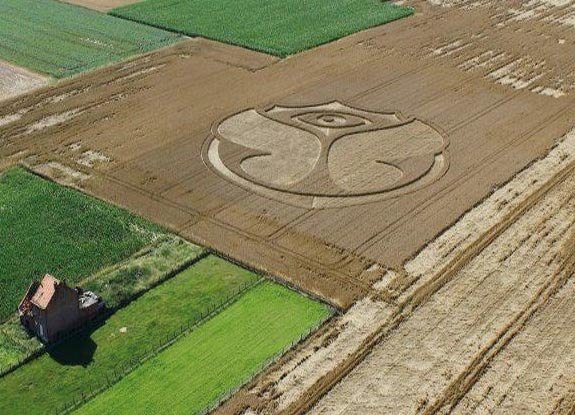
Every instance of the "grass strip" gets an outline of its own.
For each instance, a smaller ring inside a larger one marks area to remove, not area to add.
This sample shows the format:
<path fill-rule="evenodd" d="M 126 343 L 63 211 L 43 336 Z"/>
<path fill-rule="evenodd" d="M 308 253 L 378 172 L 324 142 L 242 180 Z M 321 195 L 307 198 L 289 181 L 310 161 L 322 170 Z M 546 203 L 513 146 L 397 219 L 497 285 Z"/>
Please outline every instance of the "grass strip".
<path fill-rule="evenodd" d="M 222 312 L 128 375 L 122 380 L 75 412 L 83 415 L 107 413 L 122 414 L 199 414 L 245 382 L 258 372 L 273 358 L 300 339 L 331 315 L 331 310 L 326 306 L 272 282 L 265 282 L 249 291 Z"/>
<path fill-rule="evenodd" d="M 191 321 L 198 321 L 227 299 L 233 296 L 242 288 L 256 283 L 260 277 L 215 256 L 208 256 L 176 276 L 146 293 L 117 312 L 90 332 L 70 338 L 56 348 L 0 379 L 0 413 L 13 414 L 21 413 L 42 414 L 54 412 L 72 399 L 78 399 L 89 394 L 114 377 L 114 373 L 132 364 L 135 358 L 152 354 Z M 29 405 L 29 402 L 42 402 L 42 405 Z"/>

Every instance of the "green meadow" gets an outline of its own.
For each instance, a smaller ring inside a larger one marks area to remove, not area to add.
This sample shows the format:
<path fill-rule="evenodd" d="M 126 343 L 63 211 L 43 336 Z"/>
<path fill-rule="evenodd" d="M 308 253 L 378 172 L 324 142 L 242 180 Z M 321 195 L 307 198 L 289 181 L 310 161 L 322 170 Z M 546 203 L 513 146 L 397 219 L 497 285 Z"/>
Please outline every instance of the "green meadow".
<path fill-rule="evenodd" d="M 330 316 L 332 311 L 326 306 L 272 282 L 263 282 L 250 290 L 225 310 L 128 375 L 122 380 L 75 412 L 82 415 L 97 415 L 108 412 L 117 415 L 139 414 L 143 415 L 168 414 L 194 415 L 199 413 L 216 402 L 225 393 L 238 387 L 261 369 L 264 364 Z"/>
<path fill-rule="evenodd" d="M 101 387 L 122 370 L 133 365 L 134 360 L 148 356 L 175 333 L 192 323 L 198 322 L 223 301 L 237 294 L 239 289 L 249 289 L 261 279 L 254 274 L 217 257 L 208 256 L 167 281 L 157 286 L 115 313 L 104 322 L 85 333 L 74 336 L 60 344 L 47 353 L 0 379 L 0 414 L 38 414 L 55 413 L 73 399 L 77 400 Z M 30 402 L 42 402 L 42 405 L 30 405 Z M 175 347 L 183 340 L 179 340 L 171 347 Z M 115 413 L 108 410 L 102 413 Z"/>

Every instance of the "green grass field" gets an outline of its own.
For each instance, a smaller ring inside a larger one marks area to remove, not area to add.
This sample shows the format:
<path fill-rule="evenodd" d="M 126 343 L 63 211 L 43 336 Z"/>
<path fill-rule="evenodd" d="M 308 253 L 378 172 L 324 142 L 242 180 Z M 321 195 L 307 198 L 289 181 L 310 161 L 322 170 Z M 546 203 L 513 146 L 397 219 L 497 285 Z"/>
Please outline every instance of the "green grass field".
<path fill-rule="evenodd" d="M 14 319 L 0 325 L 0 374 L 10 366 L 17 363 L 21 360 L 28 357 L 43 347 L 42 343 L 34 337 L 31 337 L 27 331 L 21 326 L 19 320 Z"/>
<path fill-rule="evenodd" d="M 413 14 L 413 9 L 380 0 L 266 0 L 148 0 L 113 10 L 111 14 L 191 36 L 201 36 L 237 45 L 283 57 L 300 52 L 365 29 L 392 21 Z"/>
<path fill-rule="evenodd" d="M 129 414 L 153 415 L 158 414 L 196 414 L 215 402 L 224 393 L 239 386 L 260 369 L 263 364 L 331 314 L 329 308 L 274 283 L 265 282 L 246 293 L 235 303 L 166 350 L 134 371 L 114 386 L 83 406 L 76 413 L 84 415 L 111 413 L 116 415 Z"/>
<path fill-rule="evenodd" d="M 0 322 L 15 314 L 18 304 L 32 280 L 42 278 L 45 273 L 50 273 L 73 284 L 106 266 L 117 263 L 133 254 L 152 241 L 157 232 L 163 232 L 160 228 L 126 211 L 34 175 L 20 168 L 15 168 L 0 174 Z"/>
<path fill-rule="evenodd" d="M 18 65 L 59 78 L 70 76 L 94 68 L 121 60 L 133 55 L 150 51 L 169 44 L 179 39 L 177 35 L 147 26 L 121 20 L 105 14 L 51 0 L 1 0 L 0 5 L 0 58 Z"/>
<path fill-rule="evenodd" d="M 196 260 L 205 253 L 204 249 L 181 239 L 174 235 L 166 234 L 161 236 L 156 240 L 124 261 L 105 268 L 78 283 L 82 288 L 96 292 L 104 299 L 108 308 L 119 308 L 160 282 L 171 276 L 183 267 Z M 29 356 L 42 347 L 41 343 L 25 331 L 16 317 L 0 325 L 0 373 Z"/>
<path fill-rule="evenodd" d="M 71 400 L 80 398 L 82 394 L 98 388 L 114 371 L 123 368 L 133 358 L 148 354 L 150 350 L 165 342 L 166 337 L 190 321 L 197 320 L 216 304 L 236 293 L 241 286 L 256 284 L 260 277 L 219 258 L 209 255 L 183 272 L 156 287 L 114 314 L 108 320 L 89 335 L 77 336 L 58 346 L 50 355 L 46 354 L 0 379 L 0 414 L 42 414 L 53 413 Z M 41 402 L 41 405 L 30 405 L 31 402 Z M 114 413 L 109 410 L 102 413 Z"/>

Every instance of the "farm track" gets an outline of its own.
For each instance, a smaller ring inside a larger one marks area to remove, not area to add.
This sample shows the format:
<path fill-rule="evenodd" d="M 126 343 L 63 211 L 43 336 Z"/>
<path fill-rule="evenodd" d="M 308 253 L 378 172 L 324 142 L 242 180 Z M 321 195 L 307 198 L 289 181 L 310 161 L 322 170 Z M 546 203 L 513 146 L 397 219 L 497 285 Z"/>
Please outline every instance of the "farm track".
<path fill-rule="evenodd" d="M 533 273 L 535 281 L 539 278 L 536 291 L 522 303 L 518 301 L 513 311 L 520 310 L 511 319 L 498 322 L 504 326 L 493 338 L 484 335 L 477 338 L 470 336 L 459 347 L 463 347 L 467 341 L 486 342 L 453 380 L 435 392 L 438 396 L 428 396 L 428 382 L 444 383 L 441 373 L 425 374 L 425 370 L 434 358 L 446 358 L 441 352 L 427 360 L 414 355 L 429 353 L 430 343 L 418 345 L 417 331 L 406 331 L 406 335 L 389 331 L 365 349 L 365 356 L 372 354 L 355 370 L 363 374 L 352 373 L 349 379 L 328 394 L 312 413 L 362 413 L 366 411 L 404 413 L 444 413 L 460 409 L 457 405 L 464 399 L 474 401 L 467 394 L 487 369 L 512 342 L 516 335 L 520 337 L 536 313 L 545 313 L 553 298 L 573 275 L 574 268 L 573 247 L 573 197 L 572 187 L 574 166 L 573 162 L 510 212 L 504 220 L 454 258 L 450 265 L 418 290 L 405 301 L 410 313 L 401 320 L 408 326 L 419 320 L 423 326 L 426 319 L 435 320 L 438 313 L 444 321 L 434 323 L 440 334 L 424 333 L 429 337 L 439 337 L 443 326 L 453 337 L 458 330 L 457 325 L 444 323 L 451 318 L 445 314 L 450 302 L 441 305 L 442 311 L 417 311 L 412 308 L 412 300 L 423 295 L 430 303 L 441 301 L 436 297 L 445 297 L 459 284 L 469 284 L 465 279 L 475 279 L 475 274 L 483 271 L 474 270 L 470 264 L 485 261 L 491 275 L 508 273 L 528 269 Z M 383 363 L 387 360 L 395 360 L 388 350 L 393 350 L 394 337 L 401 337 L 401 342 L 409 346 L 406 356 L 424 366 L 417 370 L 417 363 L 402 362 Z M 464 304 L 478 301 L 476 296 L 462 297 L 458 293 L 459 309 L 470 315 L 466 318 L 473 320 L 475 309 Z M 421 386 L 415 389 L 404 383 L 410 375 L 410 365 L 417 374 Z M 377 398 L 377 385 L 387 391 L 391 383 L 396 391 L 412 391 L 402 399 L 390 390 Z M 377 370 L 379 375 L 372 373 L 365 383 L 359 379 L 366 374 L 366 370 Z M 536 340 L 548 343 L 546 334 L 540 333 Z M 527 359 L 538 359 L 531 352 L 524 350 Z M 498 301 L 507 302 L 504 298 L 513 294 L 507 290 Z M 464 320 L 466 330 L 472 327 L 470 320 Z M 549 251 L 536 252 L 542 244 Z M 308 408 L 298 408 L 295 413 L 304 413 Z M 554 354 L 550 359 L 559 360 L 562 355 Z M 526 288 L 531 292 L 533 283 L 527 282 Z M 493 382 L 490 388 L 486 393 L 499 386 Z M 441 282 L 439 289 L 427 289 Z M 530 411 L 534 408 L 525 405 L 521 409 Z M 354 396 L 342 390 L 355 390 Z M 365 395 L 364 387 L 370 389 L 370 395 Z M 430 297 L 441 289 L 444 293 Z M 562 338 L 556 331 L 556 342 Z M 544 403 L 550 405 L 554 401 L 547 399 Z M 530 227 L 537 231 L 528 235 Z M 460 413 L 470 413 L 468 407 Z M 500 359 L 507 370 L 506 360 Z M 397 323 L 392 329 L 401 329 Z M 445 364 L 444 370 L 449 370 L 449 364 Z M 385 379 L 394 375 L 394 381 Z M 485 313 L 485 308 L 476 311 Z M 343 400 L 337 403 L 338 395 Z M 491 410 L 499 409 L 496 404 Z M 519 288 L 516 283 L 516 297 Z M 516 230 L 508 230 L 512 225 Z M 514 357 L 519 365 L 519 357 Z M 505 268 L 499 271 L 497 266 Z M 451 356 L 457 351 L 451 350 Z"/>
<path fill-rule="evenodd" d="M 485 229 L 480 233 L 473 235 L 474 239 L 466 245 L 455 255 L 449 256 L 453 249 L 448 250 L 448 264 L 429 276 L 421 276 L 415 279 L 411 288 L 405 289 L 403 297 L 392 310 L 387 313 L 385 323 L 374 330 L 352 354 L 340 363 L 338 367 L 318 381 L 299 399 L 281 413 L 307 413 L 318 399 L 330 390 L 373 352 L 382 346 L 395 333 L 402 323 L 409 322 L 412 315 L 438 292 L 457 278 L 463 270 L 523 217 L 530 210 L 558 186 L 565 187 L 572 183 L 575 170 L 574 152 L 571 148 L 569 157 L 572 161 L 563 167 L 560 162 L 554 169 L 559 171 L 547 180 L 540 173 L 549 166 L 535 166 L 526 170 L 534 170 L 530 177 L 544 180 L 543 184 L 522 200 L 518 201 L 511 199 L 512 208 L 492 226 Z M 523 328 L 526 323 L 540 308 L 544 308 L 547 302 L 573 274 L 572 242 L 568 242 L 564 250 L 564 259 L 558 267 L 559 272 L 547 281 L 537 294 L 498 337 L 481 353 L 476 356 L 464 373 L 443 390 L 443 395 L 422 413 L 429 413 L 445 412 L 445 407 L 454 407 L 477 380 L 480 374 L 493 359 Z M 275 378 L 285 378 L 286 373 L 297 371 L 297 365 L 306 363 L 294 363 L 299 351 L 291 362 L 283 362 L 284 368 L 277 368 Z M 518 178 L 506 185 L 505 193 L 509 195 L 519 187 L 514 182 L 525 182 L 525 178 Z M 507 199 L 497 195 L 489 198 L 499 203 Z M 447 243 L 457 247 L 460 242 L 447 239 Z M 575 134 L 571 134 L 567 140 L 574 142 Z M 331 406 L 327 413 L 331 413 L 336 409 Z M 357 413 L 364 413 L 368 408 L 363 408 Z M 442 264 L 442 260 L 438 258 L 435 263 Z M 383 408 L 370 408 L 378 412 Z M 572 193 L 568 202 L 573 203 Z M 400 411 L 399 406 L 392 411 Z M 559 208 L 566 206 L 564 201 Z M 272 392 L 267 392 L 271 396 L 276 395 Z M 563 155 L 558 158 L 568 159 Z M 425 249 L 420 255 L 425 256 Z M 279 376 L 283 369 L 285 374 Z M 271 388 L 278 387 L 272 383 Z M 227 413 L 225 407 L 222 413 Z"/>
<path fill-rule="evenodd" d="M 284 60 L 202 40 L 192 40 L 4 102 L 0 107 L 0 168 L 21 162 L 55 179 L 132 210 L 238 262 L 270 274 L 338 307 L 342 314 L 255 379 L 216 411 L 220 414 L 261 414 L 384 413 L 571 413 L 575 405 L 573 337 L 573 296 L 575 196 L 575 138 L 571 130 L 575 124 L 575 81 L 572 58 L 565 52 L 575 45 L 575 1 L 557 7 L 545 2 L 432 0 L 450 7 L 440 7 L 423 0 L 412 0 L 418 11 L 414 17 L 360 33 Z M 371 203 L 343 204 L 327 209 L 315 209 L 263 196 L 225 179 L 202 157 L 214 123 L 240 111 L 277 105 L 303 107 L 322 104 L 335 100 L 366 111 L 398 111 L 435 127 L 448 141 L 449 169 L 434 182 L 421 189 Z"/>

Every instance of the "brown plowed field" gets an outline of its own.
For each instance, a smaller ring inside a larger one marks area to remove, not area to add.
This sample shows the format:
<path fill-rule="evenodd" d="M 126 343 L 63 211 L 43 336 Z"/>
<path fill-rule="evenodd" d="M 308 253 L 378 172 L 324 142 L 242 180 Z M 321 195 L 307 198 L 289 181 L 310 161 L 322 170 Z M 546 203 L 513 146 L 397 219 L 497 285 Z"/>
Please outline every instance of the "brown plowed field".
<path fill-rule="evenodd" d="M 255 380 L 219 409 L 221 413 L 401 414 L 422 413 L 565 413 L 572 409 L 575 393 L 570 346 L 573 329 L 573 241 L 575 168 L 574 91 L 575 1 L 413 1 L 415 16 L 363 32 L 284 60 L 203 40 L 189 40 L 167 49 L 66 81 L 55 87 L 9 101 L 0 108 L 0 150 L 4 164 L 21 161 L 54 177 L 141 214 L 242 263 L 264 271 L 336 305 L 343 314 Z"/>

